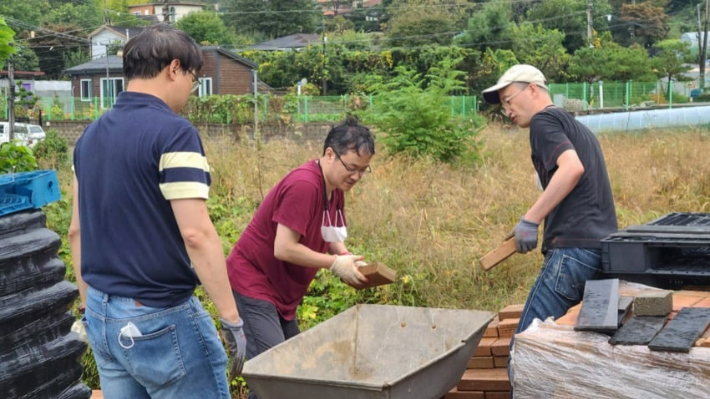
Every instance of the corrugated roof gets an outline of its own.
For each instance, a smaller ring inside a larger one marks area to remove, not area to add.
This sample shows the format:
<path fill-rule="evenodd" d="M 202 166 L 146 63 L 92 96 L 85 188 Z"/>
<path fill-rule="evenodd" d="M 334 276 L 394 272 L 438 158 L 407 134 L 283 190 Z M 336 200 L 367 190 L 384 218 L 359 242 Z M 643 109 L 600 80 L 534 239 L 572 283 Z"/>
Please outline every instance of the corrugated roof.
<path fill-rule="evenodd" d="M 93 74 L 100 72 L 105 72 L 107 68 L 107 61 L 106 57 L 101 57 L 65 70 L 68 75 Z M 110 72 L 123 72 L 122 58 L 115 55 L 110 55 L 108 58 L 108 67 Z"/>

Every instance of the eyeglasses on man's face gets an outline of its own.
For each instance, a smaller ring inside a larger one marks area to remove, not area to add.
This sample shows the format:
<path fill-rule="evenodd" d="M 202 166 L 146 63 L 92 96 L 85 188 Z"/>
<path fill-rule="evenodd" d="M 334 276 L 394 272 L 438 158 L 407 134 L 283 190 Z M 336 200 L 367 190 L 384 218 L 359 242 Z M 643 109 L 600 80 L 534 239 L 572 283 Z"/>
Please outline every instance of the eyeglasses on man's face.
<path fill-rule="evenodd" d="M 513 94 L 505 98 L 501 98 L 501 103 L 505 109 L 509 109 L 511 105 L 511 101 L 521 93 L 526 90 L 529 86 L 527 84 L 519 90 Z"/>
<path fill-rule="evenodd" d="M 338 160 L 340 161 L 343 166 L 351 175 L 356 173 L 362 176 L 368 173 L 371 173 L 371 168 L 369 165 L 364 168 L 361 169 L 355 168 L 350 167 L 346 164 L 345 163 L 337 152 L 333 151 Z"/>
<path fill-rule="evenodd" d="M 200 86 L 201 82 L 200 83 L 199 79 L 195 73 L 191 70 L 187 71 L 191 74 L 193 79 L 191 92 L 195 92 Z"/>

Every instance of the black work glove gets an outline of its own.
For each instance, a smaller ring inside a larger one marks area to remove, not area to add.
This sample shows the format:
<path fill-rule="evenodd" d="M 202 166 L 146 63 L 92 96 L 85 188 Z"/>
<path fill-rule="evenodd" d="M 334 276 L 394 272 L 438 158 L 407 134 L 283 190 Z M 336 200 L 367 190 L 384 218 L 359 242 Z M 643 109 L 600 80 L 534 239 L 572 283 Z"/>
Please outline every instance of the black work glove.
<path fill-rule="evenodd" d="M 231 358 L 231 365 L 229 371 L 229 375 L 230 381 L 239 376 L 240 376 L 245 362 L 247 341 L 243 329 L 244 322 L 241 318 L 238 323 L 234 324 L 228 322 L 220 317 L 221 327 L 221 334 Z"/>
<path fill-rule="evenodd" d="M 517 253 L 526 253 L 536 248 L 538 243 L 538 231 L 539 223 L 536 223 L 529 221 L 522 217 L 515 227 L 514 232 Z"/>

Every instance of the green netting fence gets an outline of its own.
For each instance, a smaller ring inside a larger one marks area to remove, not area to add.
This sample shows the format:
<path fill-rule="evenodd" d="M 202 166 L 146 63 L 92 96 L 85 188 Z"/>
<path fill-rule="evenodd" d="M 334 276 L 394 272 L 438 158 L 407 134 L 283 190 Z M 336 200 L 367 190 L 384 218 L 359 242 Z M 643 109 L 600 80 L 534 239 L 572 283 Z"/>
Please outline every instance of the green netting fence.
<path fill-rule="evenodd" d="M 664 103 L 673 99 L 666 99 L 665 87 L 659 82 L 638 82 L 628 81 L 622 82 L 566 83 L 549 85 L 550 94 L 555 104 L 571 111 L 584 111 L 593 109 L 614 108 L 628 110 L 630 107 Z"/>

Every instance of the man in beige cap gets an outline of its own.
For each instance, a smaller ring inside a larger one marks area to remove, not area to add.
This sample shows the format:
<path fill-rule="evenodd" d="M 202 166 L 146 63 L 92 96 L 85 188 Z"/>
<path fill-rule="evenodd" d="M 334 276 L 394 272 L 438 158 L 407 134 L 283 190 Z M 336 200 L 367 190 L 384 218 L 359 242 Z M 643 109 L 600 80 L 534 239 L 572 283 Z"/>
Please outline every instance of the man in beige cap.
<path fill-rule="evenodd" d="M 598 278 L 601 272 L 601 239 L 618 230 L 613 198 L 602 150 L 594 134 L 567 112 L 554 106 L 550 98 L 545 77 L 537 68 L 529 65 L 515 65 L 506 71 L 495 85 L 483 91 L 484 99 L 491 104 L 501 104 L 506 114 L 517 126 L 529 128 L 532 161 L 543 190 L 542 194 L 520 219 L 513 232 L 518 253 L 526 253 L 536 248 L 538 243 L 538 225 L 545 220 L 541 252 L 545 255 L 543 266 L 527 299 L 516 333 L 525 330 L 534 319 L 558 318 L 566 313 L 568 309 L 581 301 L 586 280 Z"/>

